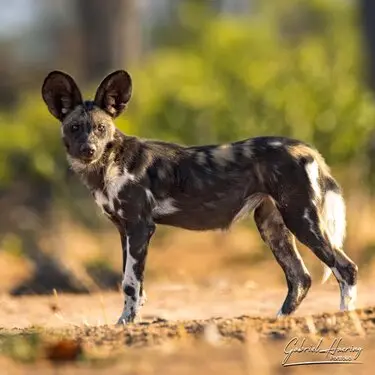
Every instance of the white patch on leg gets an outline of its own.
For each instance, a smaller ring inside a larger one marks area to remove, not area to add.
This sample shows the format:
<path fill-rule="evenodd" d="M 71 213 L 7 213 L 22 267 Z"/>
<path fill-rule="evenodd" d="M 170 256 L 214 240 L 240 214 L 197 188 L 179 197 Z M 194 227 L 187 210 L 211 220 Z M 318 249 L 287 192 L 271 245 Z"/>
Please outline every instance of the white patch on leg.
<path fill-rule="evenodd" d="M 319 167 L 318 163 L 314 160 L 312 163 L 308 163 L 305 167 L 312 188 L 314 192 L 315 197 L 314 201 L 315 205 L 317 200 L 321 199 L 321 191 L 319 183 Z"/>
<path fill-rule="evenodd" d="M 319 236 L 315 229 L 316 226 L 313 220 L 310 218 L 309 213 L 309 209 L 307 208 L 305 208 L 303 218 L 307 220 L 309 224 L 310 228 L 310 232 L 312 232 L 315 236 L 315 237 L 319 239 L 322 237 L 320 236 Z"/>
<path fill-rule="evenodd" d="M 355 309 L 355 305 L 357 297 L 357 286 L 355 285 L 348 285 L 346 281 L 342 278 L 338 270 L 334 267 L 332 267 L 332 271 L 336 277 L 339 282 L 341 298 L 340 301 L 340 310 L 343 311 L 350 311 Z"/>
<path fill-rule="evenodd" d="M 356 306 L 357 292 L 357 286 L 355 285 L 345 285 L 344 288 L 344 306 L 347 311 L 350 311 L 355 310 Z"/>
<path fill-rule="evenodd" d="M 133 317 L 137 315 L 140 305 L 140 300 L 139 296 L 140 290 L 140 281 L 138 281 L 133 268 L 137 261 L 131 256 L 130 249 L 130 236 L 126 236 L 126 252 L 127 254 L 125 270 L 123 279 L 122 284 L 123 289 L 125 289 L 125 286 L 131 286 L 135 290 L 134 299 L 128 296 L 125 296 L 126 299 L 124 308 L 118 323 L 123 324 L 130 322 Z"/>
<path fill-rule="evenodd" d="M 276 317 L 277 318 L 281 318 L 286 316 L 286 315 L 282 313 L 282 309 L 280 308 L 281 309 L 277 312 Z"/>

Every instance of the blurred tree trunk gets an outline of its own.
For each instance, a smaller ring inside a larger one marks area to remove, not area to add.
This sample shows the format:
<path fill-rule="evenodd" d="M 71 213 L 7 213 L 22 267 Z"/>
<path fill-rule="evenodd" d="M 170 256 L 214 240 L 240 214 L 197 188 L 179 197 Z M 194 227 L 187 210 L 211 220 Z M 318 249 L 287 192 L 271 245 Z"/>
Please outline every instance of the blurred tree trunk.
<path fill-rule="evenodd" d="M 366 79 L 367 83 L 371 89 L 375 92 L 375 21 L 375 0 L 360 0 L 360 12 L 362 29 L 363 35 L 364 55 L 365 59 Z"/>
<path fill-rule="evenodd" d="M 250 2 L 249 0 L 216 0 L 212 2 L 212 7 L 221 13 L 228 13 L 241 14 L 248 11 L 249 10 Z"/>
<path fill-rule="evenodd" d="M 104 75 L 115 69 L 120 69 L 132 63 L 139 57 L 141 42 L 141 38 L 139 14 L 139 8 L 136 0 L 75 0 L 77 12 L 78 22 L 81 29 L 82 41 L 82 56 L 83 60 L 82 73 L 84 79 L 88 81 L 96 81 L 102 79 Z"/>

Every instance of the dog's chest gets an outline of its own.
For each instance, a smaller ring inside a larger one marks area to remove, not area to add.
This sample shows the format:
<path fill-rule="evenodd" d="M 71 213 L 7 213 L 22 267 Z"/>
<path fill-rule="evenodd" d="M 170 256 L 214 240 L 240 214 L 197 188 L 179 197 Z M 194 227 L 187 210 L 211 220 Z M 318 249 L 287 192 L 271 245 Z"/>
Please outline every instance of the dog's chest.
<path fill-rule="evenodd" d="M 135 176 L 131 174 L 124 168 L 120 168 L 119 166 L 114 165 L 108 167 L 103 175 L 103 187 L 93 191 L 93 195 L 96 202 L 98 206 L 102 209 L 103 213 L 109 216 L 119 216 L 120 218 L 124 217 L 123 207 L 120 203 L 119 195 L 124 192 L 124 190 L 129 184 L 135 180 Z"/>

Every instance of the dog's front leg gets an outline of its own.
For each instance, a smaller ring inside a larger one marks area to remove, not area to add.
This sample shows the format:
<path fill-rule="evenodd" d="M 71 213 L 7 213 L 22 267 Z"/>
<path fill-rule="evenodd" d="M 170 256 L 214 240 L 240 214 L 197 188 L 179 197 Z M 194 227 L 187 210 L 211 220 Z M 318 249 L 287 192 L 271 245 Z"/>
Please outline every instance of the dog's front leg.
<path fill-rule="evenodd" d="M 146 220 L 141 220 L 136 223 L 128 223 L 126 227 L 126 232 L 121 233 L 123 250 L 124 268 L 123 280 L 122 285 L 125 297 L 125 303 L 123 311 L 118 321 L 118 324 L 123 324 L 133 322 L 138 312 L 141 305 L 141 297 L 143 286 L 144 271 L 148 247 L 151 237 L 155 230 L 155 225 Z"/>

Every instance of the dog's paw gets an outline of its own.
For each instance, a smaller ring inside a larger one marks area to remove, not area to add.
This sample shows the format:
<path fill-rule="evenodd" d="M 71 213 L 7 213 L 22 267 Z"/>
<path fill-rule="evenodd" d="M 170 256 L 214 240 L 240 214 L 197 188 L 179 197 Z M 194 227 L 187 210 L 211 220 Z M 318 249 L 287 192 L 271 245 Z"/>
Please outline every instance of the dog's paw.
<path fill-rule="evenodd" d="M 130 324 L 134 322 L 134 318 L 129 318 L 121 316 L 118 320 L 116 324 L 116 326 L 124 326 Z"/>
<path fill-rule="evenodd" d="M 124 311 L 118 320 L 116 324 L 118 326 L 123 326 L 128 324 L 133 323 L 136 317 L 136 314 L 132 313 L 127 312 L 129 311 Z"/>
<path fill-rule="evenodd" d="M 125 326 L 127 323 L 125 319 L 121 316 L 118 320 L 116 324 L 114 325 L 119 326 Z"/>
<path fill-rule="evenodd" d="M 281 309 L 277 312 L 276 317 L 276 319 L 280 319 L 288 315 L 284 314 L 283 314 Z"/>

